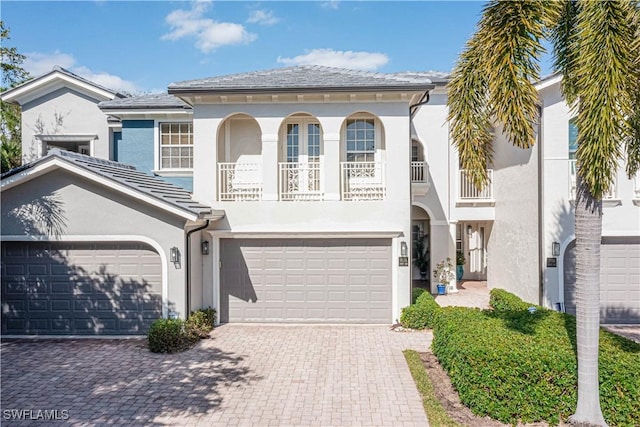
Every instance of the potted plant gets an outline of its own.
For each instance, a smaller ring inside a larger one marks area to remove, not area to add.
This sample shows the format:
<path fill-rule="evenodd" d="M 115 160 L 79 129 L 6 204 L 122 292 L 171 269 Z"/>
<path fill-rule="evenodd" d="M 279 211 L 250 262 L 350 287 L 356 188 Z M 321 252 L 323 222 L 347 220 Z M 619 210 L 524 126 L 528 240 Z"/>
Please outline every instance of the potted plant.
<path fill-rule="evenodd" d="M 462 251 L 458 251 L 456 255 L 456 278 L 458 281 L 462 280 L 464 273 L 464 265 L 466 260 Z"/>
<path fill-rule="evenodd" d="M 429 268 L 429 260 L 428 251 L 426 245 L 426 237 L 422 236 L 415 241 L 414 246 L 414 255 L 413 264 L 419 271 L 421 280 L 426 280 Z"/>
<path fill-rule="evenodd" d="M 444 289 L 449 290 L 449 285 L 451 281 L 455 280 L 456 276 L 454 272 L 454 267 L 449 257 L 447 259 L 437 264 L 433 274 L 438 283 L 438 294 L 444 294 Z M 444 288 L 442 293 L 440 292 L 441 288 L 440 289 L 441 284 Z"/>

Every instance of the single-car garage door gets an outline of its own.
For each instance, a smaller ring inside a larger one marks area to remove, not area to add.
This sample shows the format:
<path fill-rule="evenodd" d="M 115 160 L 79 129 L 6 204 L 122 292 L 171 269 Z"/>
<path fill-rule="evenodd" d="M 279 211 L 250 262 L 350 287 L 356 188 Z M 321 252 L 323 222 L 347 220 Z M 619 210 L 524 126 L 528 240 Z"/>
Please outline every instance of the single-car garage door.
<path fill-rule="evenodd" d="M 310 322 L 391 323 L 391 239 L 221 239 L 221 322 Z"/>
<path fill-rule="evenodd" d="M 144 334 L 152 321 L 162 316 L 161 262 L 159 255 L 151 248 L 142 244 L 126 243 L 2 242 L 2 333 L 13 335 L 97 335 Z"/>
<path fill-rule="evenodd" d="M 601 310 L 601 323 L 617 323 L 640 324 L 640 237 L 602 237 L 601 253 L 600 294 Z M 575 314 L 575 285 L 576 281 L 575 270 L 575 241 L 567 249 L 564 256 L 564 288 L 565 308 L 568 313 Z"/>

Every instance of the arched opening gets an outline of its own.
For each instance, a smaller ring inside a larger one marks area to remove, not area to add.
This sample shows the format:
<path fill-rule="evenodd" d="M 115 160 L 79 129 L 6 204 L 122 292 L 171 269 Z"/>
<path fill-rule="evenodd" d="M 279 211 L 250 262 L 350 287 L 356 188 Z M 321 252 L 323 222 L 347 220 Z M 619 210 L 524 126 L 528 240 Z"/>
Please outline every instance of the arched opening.
<path fill-rule="evenodd" d="M 323 186 L 321 174 L 321 164 L 324 153 L 322 128 L 318 119 L 309 114 L 303 113 L 297 113 L 284 120 L 279 130 L 279 148 L 278 152 L 279 164 L 279 192 L 281 200 L 322 200 Z"/>
<path fill-rule="evenodd" d="M 385 161 L 385 145 L 384 130 L 380 119 L 369 113 L 356 113 L 346 118 L 342 125 L 340 145 L 341 155 L 341 170 L 342 196 L 343 200 L 379 200 L 384 199 L 386 186 L 384 169 Z"/>
<path fill-rule="evenodd" d="M 431 230 L 429 214 L 423 208 L 413 205 L 411 213 L 411 232 L 412 254 L 412 282 L 414 288 L 418 287 L 430 290 L 431 252 L 431 242 L 430 238 Z"/>
<path fill-rule="evenodd" d="M 245 114 L 236 114 L 224 120 L 218 129 L 217 142 L 219 184 L 219 201 L 260 200 L 262 192 L 262 139 L 260 126 L 254 118 Z"/>

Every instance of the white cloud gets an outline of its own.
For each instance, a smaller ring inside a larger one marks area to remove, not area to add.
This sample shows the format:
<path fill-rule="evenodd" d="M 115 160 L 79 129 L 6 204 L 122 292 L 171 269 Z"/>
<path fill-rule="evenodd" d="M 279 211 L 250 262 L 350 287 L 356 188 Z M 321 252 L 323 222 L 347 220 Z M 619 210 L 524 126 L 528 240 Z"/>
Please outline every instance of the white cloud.
<path fill-rule="evenodd" d="M 207 53 L 217 48 L 225 45 L 246 44 L 255 40 L 257 36 L 247 31 L 242 24 L 223 22 L 218 22 L 208 18 L 202 17 L 210 6 L 210 2 L 194 2 L 190 10 L 177 9 L 173 11 L 166 16 L 165 20 L 172 30 L 161 37 L 164 40 L 177 40 L 187 37 L 194 37 L 196 40 L 196 47 L 203 52 Z"/>
<path fill-rule="evenodd" d="M 247 23 L 255 23 L 263 25 L 274 25 L 281 20 L 274 15 L 273 11 L 263 10 L 251 10 L 248 20 L 247 18 Z"/>
<path fill-rule="evenodd" d="M 330 0 L 321 3 L 321 6 L 326 9 L 330 9 L 337 10 L 339 7 L 340 1 L 338 0 Z"/>
<path fill-rule="evenodd" d="M 38 76 L 51 71 L 55 65 L 57 65 L 70 71 L 97 84 L 113 90 L 132 93 L 141 92 L 141 89 L 134 83 L 124 79 L 116 75 L 101 71 L 97 72 L 92 70 L 85 66 L 77 65 L 76 60 L 71 54 L 56 51 L 52 53 L 33 52 L 25 54 L 27 58 L 24 63 L 24 68 L 33 76 Z"/>
<path fill-rule="evenodd" d="M 338 51 L 331 49 L 315 49 L 308 51 L 303 55 L 299 55 L 292 58 L 280 57 L 277 58 L 278 63 L 289 65 L 319 65 L 343 68 L 366 70 L 374 70 L 388 63 L 389 59 L 387 55 L 382 53 L 370 52 Z"/>

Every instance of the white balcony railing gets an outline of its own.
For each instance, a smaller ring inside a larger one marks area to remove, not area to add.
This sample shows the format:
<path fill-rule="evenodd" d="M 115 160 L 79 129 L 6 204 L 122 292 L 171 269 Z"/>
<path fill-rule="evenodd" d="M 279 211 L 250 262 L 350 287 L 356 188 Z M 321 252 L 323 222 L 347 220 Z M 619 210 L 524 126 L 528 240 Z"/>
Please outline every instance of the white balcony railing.
<path fill-rule="evenodd" d="M 375 162 L 341 162 L 341 186 L 342 200 L 384 200 L 386 188 L 384 174 L 384 164 Z"/>
<path fill-rule="evenodd" d="M 570 189 L 569 187 L 570 200 L 575 200 L 576 196 L 577 177 L 577 173 L 576 160 L 569 160 L 569 165 Z M 616 198 L 616 181 L 611 186 L 608 191 L 603 194 L 602 199 L 605 200 L 611 200 Z"/>
<path fill-rule="evenodd" d="M 262 165 L 259 163 L 219 163 L 218 166 L 219 201 L 251 201 L 260 200 L 262 195 Z"/>
<path fill-rule="evenodd" d="M 478 190 L 470 178 L 470 173 L 466 170 L 463 169 L 459 171 L 459 199 L 464 200 L 488 200 L 493 199 L 493 169 L 488 169 L 487 171 L 489 182 L 482 190 Z"/>
<path fill-rule="evenodd" d="M 295 200 L 322 200 L 322 196 L 320 174 L 320 162 L 302 163 L 284 162 L 279 164 L 279 186 L 280 200 L 286 201 Z"/>
<path fill-rule="evenodd" d="M 411 183 L 428 183 L 429 179 L 428 174 L 428 166 L 427 162 L 421 161 L 411 161 Z"/>

